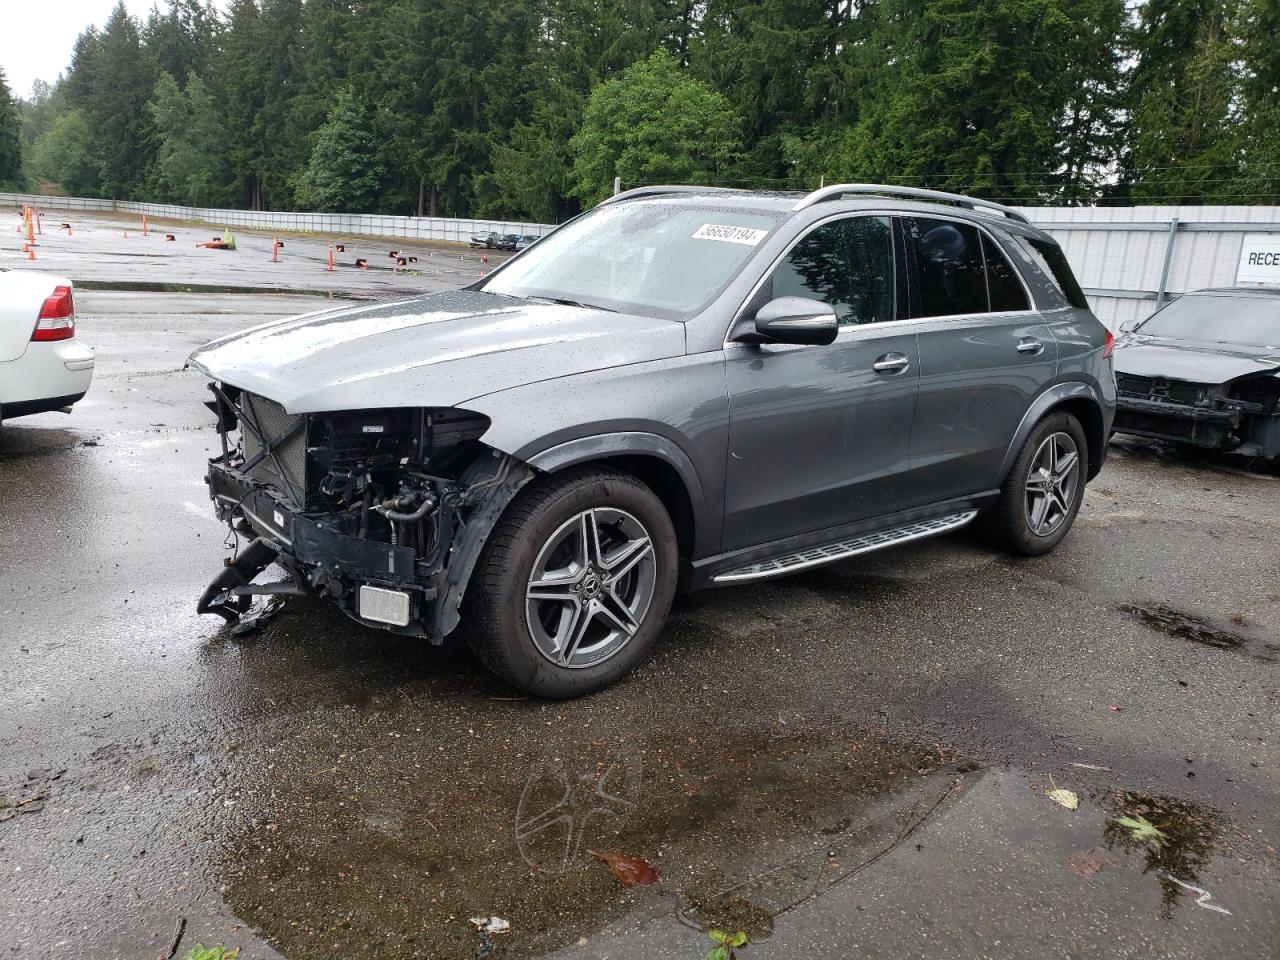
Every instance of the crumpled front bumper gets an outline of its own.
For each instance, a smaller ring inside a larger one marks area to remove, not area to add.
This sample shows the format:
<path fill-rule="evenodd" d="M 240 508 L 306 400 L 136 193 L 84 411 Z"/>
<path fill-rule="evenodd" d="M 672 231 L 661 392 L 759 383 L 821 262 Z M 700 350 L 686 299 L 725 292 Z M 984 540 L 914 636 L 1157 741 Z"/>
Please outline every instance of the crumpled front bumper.
<path fill-rule="evenodd" d="M 1122 394 L 1117 399 L 1117 408 L 1113 426 L 1113 431 L 1191 444 L 1207 449 L 1233 450 L 1242 444 L 1241 430 L 1243 414 L 1237 409 L 1194 405 L 1131 397 Z"/>
<path fill-rule="evenodd" d="M 429 634 L 422 622 L 437 589 L 421 581 L 439 571 L 421 570 L 412 548 L 351 536 L 336 529 L 325 517 L 304 514 L 260 483 L 218 461 L 210 461 L 207 481 L 218 519 L 232 523 L 241 518 L 275 555 L 260 550 L 244 563 L 230 562 L 226 571 L 213 581 L 201 602 L 202 611 L 227 616 L 227 591 L 246 584 L 272 561 L 290 570 L 301 592 L 327 597 L 353 618 L 371 626 L 417 636 Z M 359 614 L 359 587 L 364 585 L 406 592 L 409 597 L 409 624 L 403 627 L 367 620 Z"/>

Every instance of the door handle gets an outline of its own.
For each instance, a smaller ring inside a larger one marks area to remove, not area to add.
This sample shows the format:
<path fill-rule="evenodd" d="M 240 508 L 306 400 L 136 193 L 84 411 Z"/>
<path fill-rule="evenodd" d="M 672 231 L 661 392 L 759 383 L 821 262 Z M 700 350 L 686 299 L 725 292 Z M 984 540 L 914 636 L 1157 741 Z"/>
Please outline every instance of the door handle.
<path fill-rule="evenodd" d="M 873 364 L 873 371 L 882 374 L 892 374 L 906 370 L 909 366 L 909 360 L 904 354 L 894 352 L 882 355 Z"/>
<path fill-rule="evenodd" d="M 1027 337 L 1020 340 L 1016 348 L 1019 353 L 1037 355 L 1044 351 L 1044 344 L 1038 339 L 1031 337 Z"/>

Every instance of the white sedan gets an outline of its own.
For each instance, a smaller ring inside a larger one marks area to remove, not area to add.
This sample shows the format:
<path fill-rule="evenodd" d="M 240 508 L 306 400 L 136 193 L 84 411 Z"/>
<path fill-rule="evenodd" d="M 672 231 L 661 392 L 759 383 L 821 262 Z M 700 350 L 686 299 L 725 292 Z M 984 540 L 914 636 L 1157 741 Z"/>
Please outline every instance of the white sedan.
<path fill-rule="evenodd" d="M 67 279 L 41 273 L 0 269 L 0 421 L 37 413 L 56 410 L 67 412 L 88 390 L 93 373 L 94 355 L 76 336 L 72 283 Z"/>

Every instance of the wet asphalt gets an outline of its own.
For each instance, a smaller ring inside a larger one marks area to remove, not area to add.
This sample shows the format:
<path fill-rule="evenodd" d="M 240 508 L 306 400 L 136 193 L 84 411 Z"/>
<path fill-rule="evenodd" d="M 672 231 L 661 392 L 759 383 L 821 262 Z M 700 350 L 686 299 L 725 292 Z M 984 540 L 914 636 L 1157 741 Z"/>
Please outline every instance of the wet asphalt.
<path fill-rule="evenodd" d="M 711 591 L 680 599 L 654 656 L 616 688 L 569 704 L 532 701 L 501 685 L 452 643 L 438 649 L 359 627 L 322 603 L 295 599 L 266 631 L 236 638 L 193 606 L 227 552 L 201 483 L 203 459 L 215 453 L 201 378 L 180 368 L 192 347 L 228 331 L 342 300 L 456 286 L 487 267 L 476 253 L 423 245 L 417 273 L 325 267 L 327 238 L 288 238 L 288 263 L 270 264 L 270 236 L 240 235 L 236 254 L 194 249 L 207 227 L 166 227 L 181 239 L 118 237 L 126 221 L 82 218 L 23 263 L 0 235 L 0 265 L 68 273 L 76 279 L 80 333 L 99 355 L 93 391 L 74 411 L 9 422 L 0 434 L 0 957 L 160 958 L 202 942 L 242 947 L 242 957 L 476 958 L 485 948 L 469 917 L 504 917 L 512 932 L 492 935 L 494 957 L 698 958 L 710 947 L 710 925 L 748 934 L 740 957 L 1280 956 L 1280 548 L 1280 479 L 1228 458 L 1183 460 L 1156 445 L 1118 438 L 1070 537 L 1048 558 L 1012 560 L 961 534 L 751 587 Z M 600 854 L 645 858 L 662 876 L 659 884 L 623 888 Z M 1114 818 L 1126 816 L 1156 824 L 1163 839 L 1144 842 Z M 1078 794 L 1076 811 L 1049 799 L 1055 787 Z"/>

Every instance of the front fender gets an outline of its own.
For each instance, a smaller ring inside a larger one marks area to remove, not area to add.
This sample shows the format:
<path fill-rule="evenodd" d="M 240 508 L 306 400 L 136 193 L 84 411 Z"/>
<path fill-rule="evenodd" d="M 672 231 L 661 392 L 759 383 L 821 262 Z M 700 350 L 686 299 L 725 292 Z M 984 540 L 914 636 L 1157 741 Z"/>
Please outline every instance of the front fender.
<path fill-rule="evenodd" d="M 581 437 L 554 445 L 528 457 L 526 462 L 535 469 L 550 472 L 586 462 L 620 456 L 646 456 L 660 459 L 675 470 L 681 479 L 690 502 L 694 527 L 694 556 L 700 556 L 707 552 L 706 507 L 702 482 L 691 459 L 675 441 L 658 434 L 636 431 L 623 431 Z"/>
<path fill-rule="evenodd" d="M 1102 429 L 1099 449 L 1105 453 L 1107 434 L 1110 422 L 1106 412 L 1106 406 L 1098 389 L 1093 385 L 1083 381 L 1066 381 L 1051 385 L 1035 398 L 1025 413 L 1006 452 L 999 475 L 1002 483 L 1035 426 L 1049 411 L 1065 402 L 1082 400 L 1092 404 L 1098 413 Z M 1101 466 L 1100 457 L 1099 462 L 1091 465 L 1091 478 Z M 1089 425 L 1083 424 L 1088 431 Z"/>

